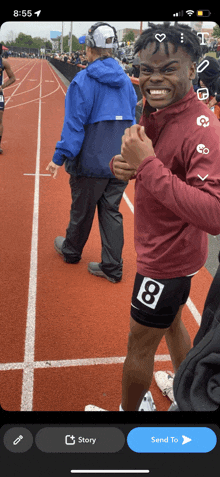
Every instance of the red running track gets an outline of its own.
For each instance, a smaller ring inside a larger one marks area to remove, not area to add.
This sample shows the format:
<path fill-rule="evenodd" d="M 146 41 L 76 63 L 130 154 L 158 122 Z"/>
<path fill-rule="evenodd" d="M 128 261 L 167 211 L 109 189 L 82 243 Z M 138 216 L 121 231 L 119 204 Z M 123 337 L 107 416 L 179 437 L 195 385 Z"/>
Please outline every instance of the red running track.
<path fill-rule="evenodd" d="M 122 281 L 118 285 L 90 275 L 87 270 L 88 261 L 100 261 L 101 243 L 96 215 L 89 239 L 84 250 L 82 259 L 78 265 L 67 264 L 54 252 L 53 241 L 57 235 L 64 235 L 68 224 L 71 200 L 68 176 L 62 167 L 56 180 L 46 172 L 46 168 L 53 155 L 56 143 L 60 138 L 64 114 L 64 100 L 66 88 L 46 60 L 11 58 L 10 63 L 18 81 L 6 90 L 6 107 L 4 115 L 4 132 L 2 144 L 4 154 L 0 156 L 1 178 L 1 203 L 0 208 L 3 226 L 1 230 L 1 292 L 0 381 L 1 396 L 0 401 L 3 408 L 10 411 L 82 411 L 88 403 L 117 412 L 121 399 L 121 383 L 123 362 L 126 354 L 129 325 L 130 303 L 136 269 L 136 256 L 133 243 L 133 213 L 127 202 L 123 199 L 121 205 L 124 222 L 125 245 L 123 250 L 124 272 Z M 183 320 L 193 340 L 198 328 L 205 300 L 212 278 L 209 272 L 204 268 L 193 278 L 190 299 L 183 313 Z M 155 370 L 173 369 L 164 339 L 158 347 L 155 362 Z M 167 410 L 170 405 L 169 399 L 163 396 L 153 379 L 151 388 L 158 411 Z M 125 192 L 132 205 L 134 201 L 134 183 L 130 182 Z"/>

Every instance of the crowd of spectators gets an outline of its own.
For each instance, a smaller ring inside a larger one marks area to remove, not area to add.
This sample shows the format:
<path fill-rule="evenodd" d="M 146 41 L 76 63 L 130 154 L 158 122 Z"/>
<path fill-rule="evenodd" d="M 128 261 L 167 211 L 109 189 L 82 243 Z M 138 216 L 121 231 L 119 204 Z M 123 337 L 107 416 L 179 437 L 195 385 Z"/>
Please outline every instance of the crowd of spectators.
<path fill-rule="evenodd" d="M 88 64 L 88 60 L 85 51 L 76 51 L 69 54 L 70 53 L 57 53 L 53 54 L 53 57 L 56 59 L 76 65 L 80 64 L 83 65 L 87 66 Z"/>
<path fill-rule="evenodd" d="M 129 76 L 139 78 L 140 70 L 139 58 L 138 57 L 134 57 L 129 59 L 128 58 L 124 56 L 124 57 L 120 54 L 116 54 L 118 55 L 114 55 L 115 60 L 117 61 L 127 74 Z M 61 61 L 67 62 L 71 64 L 78 65 L 82 65 L 87 66 L 88 64 L 88 59 L 84 50 L 80 51 L 76 51 L 69 54 L 70 53 L 57 53 L 59 52 L 52 54 L 53 58 L 58 59 Z"/>

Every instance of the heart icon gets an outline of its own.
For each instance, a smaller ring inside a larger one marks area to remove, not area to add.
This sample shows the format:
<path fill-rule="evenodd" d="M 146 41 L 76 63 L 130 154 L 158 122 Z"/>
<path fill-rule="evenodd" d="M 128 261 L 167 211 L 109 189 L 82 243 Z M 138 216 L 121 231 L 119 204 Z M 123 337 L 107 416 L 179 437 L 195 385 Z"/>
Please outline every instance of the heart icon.
<path fill-rule="evenodd" d="M 155 38 L 160 42 L 161 42 L 166 38 L 166 34 L 162 33 L 164 34 L 155 34 Z"/>

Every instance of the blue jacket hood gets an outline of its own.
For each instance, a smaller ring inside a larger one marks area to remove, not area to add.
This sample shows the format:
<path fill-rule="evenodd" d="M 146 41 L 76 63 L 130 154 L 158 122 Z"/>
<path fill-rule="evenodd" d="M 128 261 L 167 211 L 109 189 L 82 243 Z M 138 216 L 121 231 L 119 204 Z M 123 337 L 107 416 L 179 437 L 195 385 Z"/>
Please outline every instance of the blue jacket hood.
<path fill-rule="evenodd" d="M 102 60 L 98 59 L 91 63 L 87 68 L 87 74 L 92 78 L 98 81 L 99 83 L 106 84 L 111 87 L 116 88 L 120 88 L 125 84 L 126 80 L 126 74 L 119 64 L 113 58 L 109 57 Z"/>

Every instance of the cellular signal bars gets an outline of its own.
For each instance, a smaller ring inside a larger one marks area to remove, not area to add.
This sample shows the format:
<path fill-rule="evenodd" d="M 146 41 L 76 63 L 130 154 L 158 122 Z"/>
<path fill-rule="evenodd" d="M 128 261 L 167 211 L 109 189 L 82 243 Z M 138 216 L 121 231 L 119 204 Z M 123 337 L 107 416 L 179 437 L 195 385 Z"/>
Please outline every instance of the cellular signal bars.
<path fill-rule="evenodd" d="M 183 16 L 184 16 L 184 11 L 183 10 L 179 12 L 173 14 L 174 17 Z"/>

